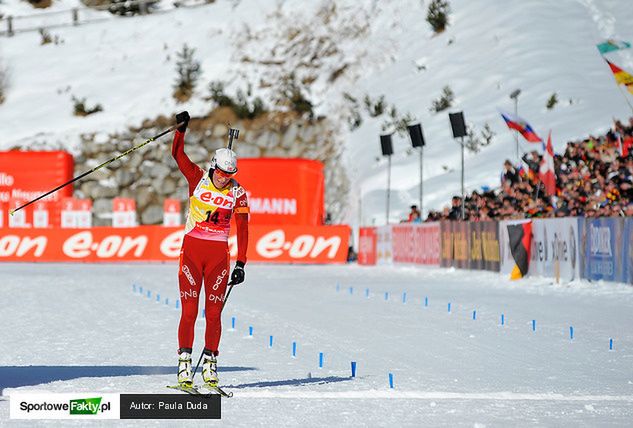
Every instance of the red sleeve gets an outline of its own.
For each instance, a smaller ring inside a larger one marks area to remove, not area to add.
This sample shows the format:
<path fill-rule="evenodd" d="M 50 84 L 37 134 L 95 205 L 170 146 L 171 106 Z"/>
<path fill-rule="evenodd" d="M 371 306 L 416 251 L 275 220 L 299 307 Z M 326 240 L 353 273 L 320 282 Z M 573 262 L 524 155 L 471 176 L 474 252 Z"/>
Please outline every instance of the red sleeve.
<path fill-rule="evenodd" d="M 189 185 L 189 194 L 191 195 L 196 186 L 204 174 L 203 170 L 190 160 L 184 150 L 184 137 L 185 133 L 176 130 L 172 146 L 172 155 L 176 162 L 180 170 L 185 177 Z"/>
<path fill-rule="evenodd" d="M 247 196 L 243 188 L 240 186 L 237 191 L 238 195 L 236 198 L 236 204 L 234 208 L 235 217 L 237 230 L 236 230 L 238 250 L 237 260 L 246 263 L 246 256 L 248 245 L 248 233 L 249 211 Z"/>

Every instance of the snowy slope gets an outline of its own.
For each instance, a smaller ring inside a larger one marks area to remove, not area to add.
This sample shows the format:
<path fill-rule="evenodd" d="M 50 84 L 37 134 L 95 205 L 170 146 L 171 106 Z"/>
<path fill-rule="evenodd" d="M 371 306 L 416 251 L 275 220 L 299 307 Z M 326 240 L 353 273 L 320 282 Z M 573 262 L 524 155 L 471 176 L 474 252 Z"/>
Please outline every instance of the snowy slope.
<path fill-rule="evenodd" d="M 224 331 L 220 349 L 220 379 L 236 396 L 222 403 L 223 426 L 386 426 L 629 426 L 633 413 L 633 333 L 624 327 L 633 324 L 633 288 L 615 284 L 577 284 L 573 287 L 560 287 L 539 279 L 512 283 L 495 273 L 426 268 L 254 265 L 247 268 L 247 282 L 233 290 L 223 315 Z M 165 386 L 175 380 L 178 312 L 174 306 L 177 291 L 175 263 L 157 265 L 4 264 L 1 275 L 0 343 L 7 352 L 0 353 L 0 385 L 4 398 L 17 391 L 166 393 Z M 200 317 L 196 331 L 195 354 L 201 349 L 204 323 Z M 7 421 L 9 402 L 0 400 L 0 425 Z M 357 378 L 350 378 L 350 361 L 358 362 Z M 291 342 L 298 342 L 296 359 L 291 357 Z M 318 368 L 318 352 L 324 352 L 324 367 Z M 154 425 L 175 426 L 168 421 L 150 421 Z M 394 374 L 394 389 L 389 388 L 388 373 Z M 574 340 L 569 339 L 568 326 L 575 327 Z M 236 318 L 236 330 L 231 330 L 231 316 Z M 248 337 L 248 326 L 254 326 L 254 336 Z M 614 350 L 609 351 L 609 338 L 614 338 Z M 269 335 L 274 335 L 273 347 L 269 349 Z M 20 426 L 34 426 L 33 420 Z M 532 332 L 532 319 L 538 321 Z"/>
<path fill-rule="evenodd" d="M 459 188 L 459 146 L 451 137 L 447 113 L 431 114 L 428 108 L 446 84 L 457 94 L 453 111 L 464 110 L 468 122 L 481 129 L 488 122 L 497 134 L 495 142 L 478 154 L 466 157 L 466 182 L 468 190 L 484 185 L 497 185 L 502 160 L 514 157 L 514 138 L 500 119 L 496 108 L 514 109 L 508 94 L 520 87 L 519 114 L 529 120 L 542 136 L 552 129 L 555 149 L 561 149 L 567 140 L 607 130 L 612 117 L 627 118 L 631 113 L 594 45 L 608 36 L 633 40 L 629 23 L 633 20 L 633 11 L 628 0 L 504 1 L 452 0 L 451 24 L 443 34 L 434 37 L 425 21 L 426 10 L 418 0 L 386 2 L 364 1 L 337 1 L 339 21 L 346 22 L 361 17 L 367 21 L 367 32 L 362 39 L 341 39 L 338 60 L 351 62 L 346 76 L 330 85 L 325 75 L 318 78 L 311 94 L 319 112 L 337 118 L 344 104 L 340 95 L 346 91 L 357 97 L 382 95 L 402 113 L 409 112 L 422 122 L 427 143 L 425 151 L 425 208 L 441 208 Z M 274 2 L 219 0 L 207 6 L 175 9 L 164 3 L 164 13 L 143 17 L 109 19 L 104 22 L 50 30 L 63 44 L 39 46 L 40 37 L 35 31 L 0 39 L 0 56 L 11 77 L 6 103 L 0 105 L 1 149 L 18 144 L 29 147 L 76 146 L 80 133 L 95 132 L 113 133 L 129 125 L 139 125 L 143 119 L 170 114 L 185 108 L 194 114 L 204 114 L 212 107 L 204 99 L 209 81 L 226 80 L 232 88 L 245 87 L 245 79 L 255 82 L 266 70 L 238 63 L 244 52 L 269 52 L 275 45 L 275 31 L 283 20 L 273 19 L 278 3 L 281 8 L 277 15 L 308 24 L 321 2 L 284 1 Z M 383 223 L 386 162 L 376 160 L 380 155 L 378 140 L 382 118 L 365 118 L 363 125 L 353 133 L 341 126 L 354 192 L 350 196 L 349 222 L 357 223 L 360 193 L 364 223 Z M 408 138 L 394 137 L 392 220 L 397 220 L 418 197 L 418 155 L 407 155 Z M 175 73 L 175 53 L 185 44 L 195 48 L 204 72 L 192 102 L 178 106 L 171 96 Z M 103 105 L 104 112 L 84 118 L 72 117 L 72 95 Z M 0 13 L 25 14 L 25 2 L 6 0 L 0 5 Z M 633 70 L 632 51 L 609 54 L 618 65 Z M 237 51 L 236 45 L 252 32 L 266 35 Z M 555 91 L 561 103 L 549 112 L 545 107 L 546 99 Z M 55 1 L 56 11 L 77 6 L 76 0 Z M 533 148 L 521 142 L 523 150 Z"/>

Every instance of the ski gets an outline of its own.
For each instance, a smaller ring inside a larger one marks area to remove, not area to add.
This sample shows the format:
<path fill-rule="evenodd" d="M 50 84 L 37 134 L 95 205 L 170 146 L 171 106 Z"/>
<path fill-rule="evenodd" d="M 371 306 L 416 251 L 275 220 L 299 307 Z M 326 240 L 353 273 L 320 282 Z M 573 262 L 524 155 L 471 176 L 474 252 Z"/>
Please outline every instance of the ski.
<path fill-rule="evenodd" d="M 167 388 L 178 390 L 193 395 L 201 395 L 207 397 L 213 395 L 221 395 L 222 397 L 229 398 L 233 397 L 233 393 L 225 391 L 221 387 L 217 386 L 203 385 L 202 387 L 209 391 L 208 393 L 201 391 L 200 387 L 196 385 L 192 386 L 176 385 L 168 385 Z"/>
<path fill-rule="evenodd" d="M 206 395 L 202 393 L 201 393 L 197 387 L 195 386 L 175 385 L 167 385 L 167 388 L 178 390 L 192 395 Z"/>
<path fill-rule="evenodd" d="M 206 385 L 202 385 L 202 388 L 204 388 L 211 392 L 208 395 L 218 394 L 225 398 L 229 398 L 233 397 L 233 392 L 228 392 L 222 389 L 221 387 L 217 386 L 213 386 L 205 384 Z"/>

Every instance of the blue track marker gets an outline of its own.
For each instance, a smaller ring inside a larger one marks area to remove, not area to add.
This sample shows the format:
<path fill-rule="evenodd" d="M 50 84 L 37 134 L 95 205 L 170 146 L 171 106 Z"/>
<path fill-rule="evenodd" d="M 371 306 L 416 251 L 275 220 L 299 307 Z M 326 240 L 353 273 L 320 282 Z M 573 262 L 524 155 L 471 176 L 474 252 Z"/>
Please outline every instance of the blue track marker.
<path fill-rule="evenodd" d="M 351 377 L 354 378 L 356 377 L 356 363 L 357 362 L 353 361 L 351 363 Z"/>
<path fill-rule="evenodd" d="M 147 295 L 146 293 L 147 298 L 150 298 L 151 296 L 151 291 L 149 290 L 147 290 Z"/>
<path fill-rule="evenodd" d="M 451 304 L 449 301 L 448 305 L 448 309 L 447 307 L 448 310 L 448 313 L 452 312 L 451 311 Z"/>
<path fill-rule="evenodd" d="M 159 302 L 160 302 L 160 294 L 157 294 L 156 297 L 156 301 Z"/>
<path fill-rule="evenodd" d="M 571 326 L 569 327 L 570 335 L 570 340 L 573 340 L 574 338 L 574 330 L 573 326 Z"/>
<path fill-rule="evenodd" d="M 169 298 L 165 298 L 165 305 L 167 305 L 168 307 L 169 303 Z"/>
<path fill-rule="evenodd" d="M 253 326 L 249 326 L 249 336 L 252 337 L 253 335 Z"/>
<path fill-rule="evenodd" d="M 613 340 L 611 337 L 609 340 L 609 350 L 613 350 Z"/>
<path fill-rule="evenodd" d="M 384 298 L 386 302 L 389 298 L 389 293 L 387 292 L 385 292 L 384 297 Z"/>
<path fill-rule="evenodd" d="M 503 314 L 501 314 L 501 325 L 505 325 L 505 315 Z"/>
<path fill-rule="evenodd" d="M 323 352 L 320 352 L 319 355 L 319 368 L 323 368 L 323 364 L 324 356 Z"/>
<path fill-rule="evenodd" d="M 132 284 L 133 290 L 133 292 L 136 292 L 136 285 L 134 284 Z"/>
<path fill-rule="evenodd" d="M 179 309 L 179 300 L 176 300 L 176 304 L 175 305 L 176 309 Z"/>
<path fill-rule="evenodd" d="M 236 317 L 232 317 L 231 322 L 232 327 L 231 327 L 234 331 L 236 322 Z"/>
<path fill-rule="evenodd" d="M 532 330 L 535 331 L 536 331 L 536 320 L 532 320 Z"/>
<path fill-rule="evenodd" d="M 365 297 L 368 298 L 369 298 L 369 292 L 370 294 L 369 288 L 366 288 L 365 291 Z"/>
<path fill-rule="evenodd" d="M 269 337 L 269 348 L 272 348 L 273 346 L 273 337 L 271 334 Z"/>
<path fill-rule="evenodd" d="M 354 291 L 353 287 L 349 287 L 349 294 L 352 295 L 353 295 L 353 291 Z"/>
<path fill-rule="evenodd" d="M 408 293 L 404 292 L 402 298 L 402 303 L 405 304 L 407 299 L 407 294 Z"/>
<path fill-rule="evenodd" d="M 298 343 L 294 342 L 292 344 L 292 357 L 295 358 L 296 358 L 297 348 L 297 344 Z"/>
<path fill-rule="evenodd" d="M 475 320 L 476 320 L 476 310 L 473 310 L 473 312 L 472 319 Z"/>
<path fill-rule="evenodd" d="M 425 307 L 428 307 L 428 297 L 425 297 L 425 305 L 424 303 Z"/>
<path fill-rule="evenodd" d="M 394 378 L 392 373 L 390 373 L 388 374 L 389 380 L 389 386 L 392 390 L 394 387 Z"/>

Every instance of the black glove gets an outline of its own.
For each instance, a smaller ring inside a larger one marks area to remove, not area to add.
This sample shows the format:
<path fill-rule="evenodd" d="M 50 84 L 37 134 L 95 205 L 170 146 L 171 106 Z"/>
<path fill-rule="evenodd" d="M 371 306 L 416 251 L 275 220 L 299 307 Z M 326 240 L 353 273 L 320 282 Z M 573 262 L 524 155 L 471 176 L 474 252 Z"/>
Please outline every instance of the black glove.
<path fill-rule="evenodd" d="M 245 274 L 244 267 L 244 263 L 240 261 L 237 261 L 231 276 L 231 280 L 229 284 L 230 285 L 237 285 L 243 282 L 244 280 Z"/>
<path fill-rule="evenodd" d="M 176 122 L 179 123 L 183 123 L 183 125 L 178 128 L 178 132 L 179 131 L 184 133 L 185 132 L 188 125 L 188 123 L 190 119 L 189 113 L 187 111 L 183 111 L 183 112 L 177 114 L 176 117 Z"/>

